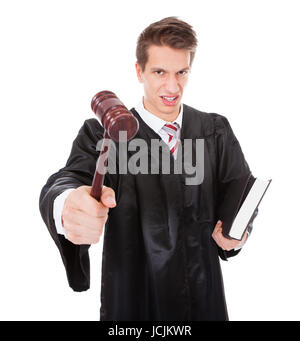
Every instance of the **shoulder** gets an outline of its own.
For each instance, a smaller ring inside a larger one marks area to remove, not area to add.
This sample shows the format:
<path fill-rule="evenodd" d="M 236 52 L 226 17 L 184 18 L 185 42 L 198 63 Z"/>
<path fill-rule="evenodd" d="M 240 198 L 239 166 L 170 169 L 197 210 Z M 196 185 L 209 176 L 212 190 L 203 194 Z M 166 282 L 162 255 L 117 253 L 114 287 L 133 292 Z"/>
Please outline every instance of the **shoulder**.
<path fill-rule="evenodd" d="M 219 132 L 230 127 L 230 125 L 228 119 L 223 115 L 217 113 L 211 112 L 206 112 L 198 110 L 192 107 L 185 104 L 183 104 L 183 110 L 184 114 L 188 120 L 197 126 L 199 124 L 207 134 L 211 134 Z"/>
<path fill-rule="evenodd" d="M 91 138 L 102 138 L 104 134 L 104 130 L 103 128 L 97 119 L 93 118 L 85 120 L 80 130 L 79 131 L 79 135 L 85 135 Z"/>
<path fill-rule="evenodd" d="M 87 119 L 84 121 L 83 128 L 86 129 L 93 131 L 95 131 L 99 130 L 103 131 L 103 127 L 102 126 L 96 118 L 89 118 L 91 119 Z"/>

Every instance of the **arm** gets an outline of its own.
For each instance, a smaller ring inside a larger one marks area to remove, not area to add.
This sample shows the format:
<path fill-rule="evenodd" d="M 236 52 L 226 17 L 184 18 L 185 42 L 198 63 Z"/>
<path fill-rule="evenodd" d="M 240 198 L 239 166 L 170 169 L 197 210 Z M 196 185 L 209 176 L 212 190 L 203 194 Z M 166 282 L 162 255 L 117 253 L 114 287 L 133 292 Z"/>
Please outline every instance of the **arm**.
<path fill-rule="evenodd" d="M 250 170 L 238 141 L 234 134 L 228 121 L 225 117 L 216 114 L 215 123 L 215 134 L 217 163 L 217 191 L 218 201 L 217 205 L 222 202 L 223 198 L 224 188 L 232 181 L 250 173 Z M 256 213 L 249 224 L 243 237 L 242 241 L 232 240 L 224 237 L 222 233 L 222 224 L 218 222 L 215 227 L 212 236 L 219 248 L 219 254 L 222 259 L 225 260 L 229 257 L 237 255 L 248 238 L 248 232 L 250 233 L 252 229 L 253 221 L 257 214 L 257 210 Z"/>
<path fill-rule="evenodd" d="M 94 119 L 86 120 L 74 141 L 71 152 L 65 167 L 61 169 L 50 177 L 45 185 L 42 189 L 39 202 L 41 215 L 53 239 L 59 250 L 65 267 L 68 280 L 70 287 L 77 291 L 88 290 L 90 280 L 89 275 L 90 271 L 89 266 L 89 259 L 88 250 L 90 245 L 86 244 L 76 245 L 62 235 L 58 234 L 56 228 L 53 213 L 54 200 L 62 193 L 67 190 L 73 188 L 78 188 L 83 185 L 87 186 L 91 185 L 96 165 L 98 154 L 96 147 L 97 141 L 103 137 L 103 130 L 99 123 Z M 107 182 L 110 179 L 106 178 Z"/>

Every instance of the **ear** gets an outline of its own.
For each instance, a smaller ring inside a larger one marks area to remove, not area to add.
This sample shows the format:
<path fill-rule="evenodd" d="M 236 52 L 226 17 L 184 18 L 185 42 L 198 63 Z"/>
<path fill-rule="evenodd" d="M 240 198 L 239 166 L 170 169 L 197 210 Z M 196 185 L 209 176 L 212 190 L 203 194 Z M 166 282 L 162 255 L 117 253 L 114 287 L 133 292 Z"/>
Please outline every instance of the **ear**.
<path fill-rule="evenodd" d="M 143 83 L 142 73 L 142 69 L 138 62 L 137 61 L 135 65 L 137 76 L 137 77 L 140 83 Z"/>

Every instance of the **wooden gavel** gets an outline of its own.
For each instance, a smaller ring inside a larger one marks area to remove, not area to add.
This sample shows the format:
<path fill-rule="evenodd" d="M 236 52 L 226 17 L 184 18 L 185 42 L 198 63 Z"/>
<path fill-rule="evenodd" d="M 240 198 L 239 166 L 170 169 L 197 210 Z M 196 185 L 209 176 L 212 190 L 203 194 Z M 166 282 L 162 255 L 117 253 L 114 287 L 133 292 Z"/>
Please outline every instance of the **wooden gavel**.
<path fill-rule="evenodd" d="M 138 121 L 112 91 L 101 91 L 94 96 L 91 102 L 91 106 L 93 111 L 100 120 L 103 126 L 105 131 L 103 143 L 102 143 L 99 157 L 92 184 L 91 195 L 93 197 L 98 201 L 100 201 L 104 179 L 107 168 L 109 152 L 111 143 L 111 140 L 118 142 L 125 142 L 133 138 L 137 132 L 139 127 Z M 120 134 L 120 132 L 125 132 L 128 134 Z"/>

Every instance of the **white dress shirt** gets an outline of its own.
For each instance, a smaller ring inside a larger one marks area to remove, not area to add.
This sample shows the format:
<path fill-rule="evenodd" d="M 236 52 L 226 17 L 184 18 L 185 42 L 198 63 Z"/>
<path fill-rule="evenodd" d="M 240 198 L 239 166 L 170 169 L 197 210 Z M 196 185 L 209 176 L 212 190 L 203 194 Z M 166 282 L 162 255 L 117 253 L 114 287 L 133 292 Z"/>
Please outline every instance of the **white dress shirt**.
<path fill-rule="evenodd" d="M 156 116 L 151 113 L 145 109 L 143 103 L 142 99 L 135 108 L 138 113 L 144 122 L 155 132 L 159 135 L 164 142 L 168 144 L 169 137 L 167 132 L 161 128 L 168 122 Z M 69 189 L 58 195 L 54 201 L 53 210 L 53 215 L 57 232 L 59 234 L 65 235 L 65 230 L 62 224 L 62 212 L 66 198 L 75 188 L 73 189 Z M 183 105 L 181 105 L 180 111 L 175 121 L 171 123 L 177 123 L 179 126 L 177 138 L 180 138 L 180 131 L 182 126 L 183 112 Z M 100 121 L 97 116 L 98 121 L 102 125 Z M 176 154 L 174 156 L 176 159 Z"/>

